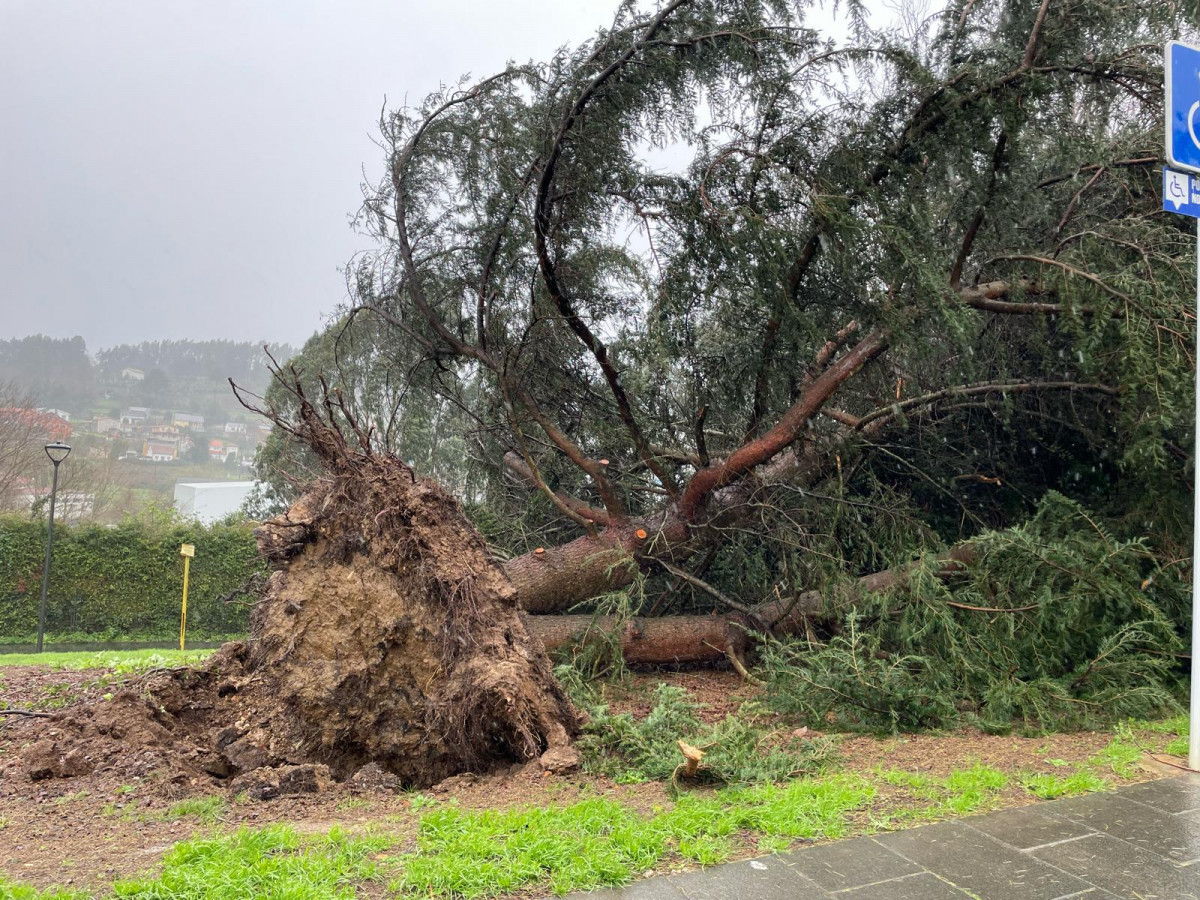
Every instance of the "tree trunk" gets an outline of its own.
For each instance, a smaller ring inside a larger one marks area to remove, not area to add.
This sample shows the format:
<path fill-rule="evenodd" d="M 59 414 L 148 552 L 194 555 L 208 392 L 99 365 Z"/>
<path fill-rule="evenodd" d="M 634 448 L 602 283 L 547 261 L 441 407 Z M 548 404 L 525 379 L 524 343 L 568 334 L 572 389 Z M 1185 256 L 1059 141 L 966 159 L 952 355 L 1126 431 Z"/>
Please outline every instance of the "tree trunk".
<path fill-rule="evenodd" d="M 528 615 L 524 617 L 529 632 L 541 642 L 548 654 L 616 632 L 626 664 L 637 666 L 685 664 L 702 665 L 742 656 L 749 644 L 749 632 L 756 628 L 745 615 L 736 613 L 725 615 L 687 615 L 646 618 L 637 617 L 621 622 L 611 617 L 582 615 Z M 860 577 L 841 591 L 826 595 L 819 591 L 808 591 L 790 599 L 775 598 L 753 607 L 755 617 L 770 628 L 777 637 L 799 633 L 814 618 L 855 602 L 869 594 L 884 591 L 902 584 L 912 572 L 916 562 Z M 940 556 L 939 577 L 947 577 L 959 572 L 974 559 L 974 551 L 967 545 L 958 545 Z"/>

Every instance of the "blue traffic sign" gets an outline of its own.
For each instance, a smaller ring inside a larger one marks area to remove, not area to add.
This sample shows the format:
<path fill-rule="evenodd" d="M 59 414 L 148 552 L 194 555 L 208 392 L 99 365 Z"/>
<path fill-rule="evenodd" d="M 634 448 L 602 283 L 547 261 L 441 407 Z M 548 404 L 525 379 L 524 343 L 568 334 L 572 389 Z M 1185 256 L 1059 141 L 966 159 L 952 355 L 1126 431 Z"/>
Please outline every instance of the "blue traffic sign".
<path fill-rule="evenodd" d="M 1200 173 L 1200 50 L 1172 40 L 1166 46 L 1165 70 L 1166 108 L 1166 160 L 1171 167 Z"/>
<path fill-rule="evenodd" d="M 1198 176 L 1164 167 L 1163 198 L 1163 209 L 1200 219 L 1200 176 Z"/>

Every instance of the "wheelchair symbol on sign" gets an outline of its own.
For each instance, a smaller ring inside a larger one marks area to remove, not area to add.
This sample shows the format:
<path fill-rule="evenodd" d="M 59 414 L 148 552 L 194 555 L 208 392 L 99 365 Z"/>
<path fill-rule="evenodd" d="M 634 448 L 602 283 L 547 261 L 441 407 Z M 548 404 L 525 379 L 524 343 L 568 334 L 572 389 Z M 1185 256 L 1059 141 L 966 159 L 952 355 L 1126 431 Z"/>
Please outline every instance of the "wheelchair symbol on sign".
<path fill-rule="evenodd" d="M 1174 205 L 1176 210 L 1189 200 L 1190 176 L 1184 173 L 1171 170 L 1167 170 L 1166 198 Z"/>

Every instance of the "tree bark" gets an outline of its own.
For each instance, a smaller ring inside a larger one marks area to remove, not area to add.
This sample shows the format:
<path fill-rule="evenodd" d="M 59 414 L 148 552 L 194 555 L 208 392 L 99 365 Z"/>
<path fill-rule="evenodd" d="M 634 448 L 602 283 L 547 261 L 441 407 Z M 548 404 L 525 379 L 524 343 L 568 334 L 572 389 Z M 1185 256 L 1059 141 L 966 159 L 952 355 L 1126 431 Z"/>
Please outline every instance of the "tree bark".
<path fill-rule="evenodd" d="M 752 626 L 746 616 L 736 613 L 725 615 L 684 615 L 618 620 L 610 616 L 572 615 L 526 615 L 524 619 L 529 633 L 541 642 L 548 654 L 577 643 L 586 643 L 590 637 L 617 633 L 625 662 L 633 667 L 681 664 L 701 665 L 721 661 L 729 657 L 740 658 L 747 647 Z M 820 591 L 806 591 L 791 599 L 776 598 L 754 606 L 756 616 L 769 625 L 776 636 L 794 635 L 816 617 L 854 603 L 869 595 L 898 586 L 908 578 L 919 563 L 915 562 L 861 577 L 852 583 L 842 596 L 828 596 Z M 959 545 L 939 556 L 938 577 L 947 577 L 960 572 L 975 559 L 975 551 L 970 545 Z"/>

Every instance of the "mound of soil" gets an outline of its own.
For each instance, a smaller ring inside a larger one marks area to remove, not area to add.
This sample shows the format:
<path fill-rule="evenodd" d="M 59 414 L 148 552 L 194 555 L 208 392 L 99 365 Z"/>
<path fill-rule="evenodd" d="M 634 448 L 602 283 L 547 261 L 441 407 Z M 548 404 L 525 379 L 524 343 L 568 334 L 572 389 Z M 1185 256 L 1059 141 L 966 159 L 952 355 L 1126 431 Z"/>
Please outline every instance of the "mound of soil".
<path fill-rule="evenodd" d="M 518 616 L 513 590 L 455 501 L 435 484 L 420 480 L 398 459 L 352 448 L 306 406 L 300 414 L 305 438 L 330 470 L 288 513 L 256 530 L 260 552 L 276 566 L 251 618 L 251 641 L 226 645 L 200 669 L 156 673 L 105 700 L 90 701 L 59 716 L 17 723 L 26 744 L 7 767 L 33 780 L 84 774 L 101 768 L 133 777 L 164 768 L 172 779 L 236 779 L 249 791 L 261 793 L 316 790 L 330 776 L 342 781 L 369 764 L 413 786 L 427 786 L 461 772 L 477 772 L 540 759 L 546 767 L 561 771 L 577 762 L 571 740 L 577 728 L 576 715 L 552 676 L 547 658 Z M 244 776 L 266 769 L 255 782 Z"/>

